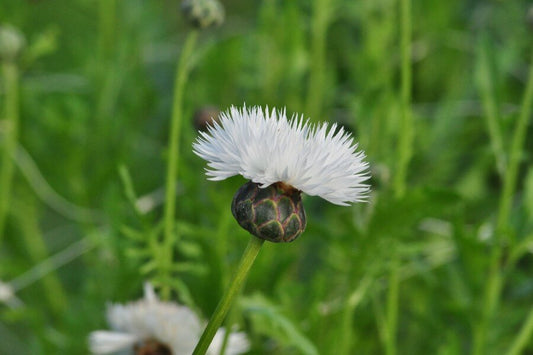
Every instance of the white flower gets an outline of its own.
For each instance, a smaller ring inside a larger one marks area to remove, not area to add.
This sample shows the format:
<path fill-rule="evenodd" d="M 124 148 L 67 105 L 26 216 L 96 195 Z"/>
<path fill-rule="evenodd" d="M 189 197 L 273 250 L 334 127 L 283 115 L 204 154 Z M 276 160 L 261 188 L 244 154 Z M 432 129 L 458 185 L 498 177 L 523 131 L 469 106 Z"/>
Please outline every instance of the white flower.
<path fill-rule="evenodd" d="M 301 116 L 294 116 L 288 121 L 285 111 L 265 110 L 259 107 L 238 109 L 232 106 L 229 111 L 221 114 L 219 122 L 208 128 L 208 132 L 200 132 L 200 136 L 194 144 L 193 151 L 208 162 L 207 174 L 211 180 L 222 180 L 238 174 L 265 187 L 277 182 L 284 182 L 309 195 L 317 195 L 335 204 L 346 205 L 351 202 L 365 201 L 370 187 L 363 183 L 369 178 L 368 163 L 364 161 L 365 156 L 362 151 L 358 151 L 351 135 L 335 124 L 328 129 L 327 123 L 312 125 Z"/>
<path fill-rule="evenodd" d="M 89 346 L 92 354 L 107 354 L 129 349 L 131 354 L 135 346 L 141 346 L 152 343 L 157 343 L 171 351 L 172 355 L 191 355 L 199 339 L 205 325 L 189 308 L 170 302 L 159 301 L 150 283 L 146 283 L 144 287 L 144 299 L 123 305 L 119 304 L 109 305 L 107 311 L 108 321 L 113 331 L 93 331 L 89 337 Z M 248 351 L 249 343 L 244 333 L 236 333 L 229 336 L 226 354 L 235 355 Z M 213 342 L 208 350 L 208 354 L 219 354 L 224 338 L 225 331 L 222 327 L 217 333 Z"/>

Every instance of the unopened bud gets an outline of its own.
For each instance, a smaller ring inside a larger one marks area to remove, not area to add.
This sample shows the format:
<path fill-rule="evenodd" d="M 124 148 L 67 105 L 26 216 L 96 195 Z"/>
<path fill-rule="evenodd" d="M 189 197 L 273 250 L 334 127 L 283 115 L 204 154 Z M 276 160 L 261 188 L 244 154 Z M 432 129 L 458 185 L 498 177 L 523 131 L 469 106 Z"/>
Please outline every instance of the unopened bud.
<path fill-rule="evenodd" d="M 219 120 L 220 111 L 217 107 L 211 106 L 206 106 L 201 108 L 200 108 L 194 113 L 193 120 L 193 124 L 195 128 L 199 131 L 206 131 L 208 126 L 212 125 L 215 122 Z"/>
<path fill-rule="evenodd" d="M 293 187 L 280 182 L 271 185 L 265 188 L 260 188 L 259 185 L 250 181 L 241 187 L 234 196 L 231 209 L 234 216 L 240 225 L 256 237 L 274 242 L 290 242 L 300 236 L 305 229 L 306 225 L 306 217 L 301 198 L 301 192 Z"/>
<path fill-rule="evenodd" d="M 19 55 L 22 50 L 26 45 L 26 41 L 22 33 L 15 28 L 9 25 L 2 25 L 0 28 L 0 60 L 10 61 L 14 61 Z"/>
<path fill-rule="evenodd" d="M 184 14 L 190 23 L 195 27 L 199 29 L 202 29 L 214 26 L 220 26 L 224 21 L 225 14 L 222 4 L 217 0 L 183 0 L 181 7 Z"/>

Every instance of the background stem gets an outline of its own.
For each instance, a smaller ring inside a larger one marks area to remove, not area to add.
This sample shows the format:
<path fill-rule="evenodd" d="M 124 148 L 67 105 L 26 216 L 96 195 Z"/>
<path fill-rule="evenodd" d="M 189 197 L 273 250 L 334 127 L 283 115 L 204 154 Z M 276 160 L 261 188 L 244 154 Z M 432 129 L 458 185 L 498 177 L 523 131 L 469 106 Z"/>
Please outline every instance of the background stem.
<path fill-rule="evenodd" d="M 165 272 L 170 273 L 173 254 L 173 246 L 176 241 L 176 237 L 174 233 L 176 197 L 176 187 L 178 171 L 180 134 L 182 117 L 182 107 L 184 88 L 189 72 L 189 61 L 197 39 L 198 33 L 195 29 L 188 33 L 176 70 L 172 111 L 167 164 L 166 187 L 164 217 L 164 226 L 163 255 L 162 265 Z M 168 299 L 170 295 L 170 288 L 166 282 L 161 291 L 163 299 Z"/>
<path fill-rule="evenodd" d="M 309 83 L 307 97 L 305 116 L 309 117 L 313 120 L 320 120 L 324 95 L 326 65 L 326 52 L 325 54 L 327 31 L 333 10 L 335 1 L 327 0 L 314 0 L 313 5 L 313 15 L 311 27 L 311 56 L 313 59 L 310 63 Z"/>
<path fill-rule="evenodd" d="M 401 111 L 400 134 L 398 138 L 398 160 L 397 169 L 393 184 L 395 194 L 396 198 L 401 199 L 405 196 L 406 188 L 407 172 L 413 149 L 413 122 L 411 108 L 412 75 L 411 62 L 411 43 L 412 39 L 411 18 L 411 0 L 400 0 L 400 34 L 401 56 Z M 398 270 L 400 263 L 397 247 L 393 249 L 392 254 L 391 270 L 389 272 L 389 283 L 387 299 L 387 305 L 385 347 L 388 355 L 396 354 L 396 340 L 398 313 L 399 297 L 399 279 Z"/>
<path fill-rule="evenodd" d="M 0 243 L 3 238 L 6 218 L 10 201 L 11 187 L 14 169 L 13 159 L 17 144 L 18 138 L 19 116 L 19 99 L 18 95 L 19 87 L 19 77 L 17 65 L 11 61 L 7 61 L 2 64 L 2 71 L 4 82 L 5 94 L 4 133 L 2 141 L 2 152 L 0 176 Z"/>
<path fill-rule="evenodd" d="M 510 348 L 507 353 L 507 355 L 515 355 L 522 354 L 525 346 L 526 346 L 533 332 L 533 307 L 529 313 L 521 329 L 514 340 Z"/>
<path fill-rule="evenodd" d="M 412 74 L 411 63 L 411 31 L 411 0 L 400 0 L 400 32 L 401 54 L 401 112 L 400 133 L 398 137 L 398 161 L 397 170 L 394 181 L 394 186 L 396 197 L 401 198 L 404 196 L 406 187 L 407 171 L 412 154 L 413 146 L 413 122 L 411 110 Z"/>
<path fill-rule="evenodd" d="M 503 254 L 503 248 L 508 244 L 514 243 L 508 232 L 509 226 L 509 218 L 516 187 L 516 183 L 523 145 L 524 145 L 527 126 L 531 112 L 531 106 L 533 103 L 533 55 L 530 63 L 529 74 L 520 113 L 513 134 L 509 156 L 509 163 L 504 178 L 504 184 L 501 196 L 495 233 L 490 258 L 489 273 L 484 294 L 484 300 L 481 318 L 474 332 L 473 354 L 484 354 L 486 347 L 486 333 L 491 320 L 498 306 L 501 294 L 501 290 L 504 283 L 501 262 Z"/>

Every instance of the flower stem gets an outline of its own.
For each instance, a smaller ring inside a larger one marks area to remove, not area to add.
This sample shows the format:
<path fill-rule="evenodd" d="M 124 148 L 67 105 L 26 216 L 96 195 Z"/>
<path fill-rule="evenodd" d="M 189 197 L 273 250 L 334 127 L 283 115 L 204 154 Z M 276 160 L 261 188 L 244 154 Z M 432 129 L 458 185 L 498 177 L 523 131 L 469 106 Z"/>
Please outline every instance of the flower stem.
<path fill-rule="evenodd" d="M 311 63 L 306 106 L 306 114 L 310 117 L 320 117 L 323 103 L 324 93 L 326 66 L 326 44 L 327 30 L 332 17 L 333 9 L 335 5 L 335 1 L 327 0 L 314 0 L 313 5 L 313 15 L 311 27 L 311 56 L 313 59 Z"/>
<path fill-rule="evenodd" d="M 399 264 L 397 251 L 395 249 L 393 257 L 394 258 L 391 264 L 391 269 L 389 273 L 389 285 L 387 297 L 386 331 L 385 339 L 386 355 L 392 355 L 396 354 L 396 337 L 397 327 L 399 295 Z"/>
<path fill-rule="evenodd" d="M 413 121 L 411 111 L 412 70 L 411 65 L 411 4 L 411 0 L 400 0 L 400 16 L 401 26 L 400 31 L 401 53 L 401 113 L 400 134 L 398 138 L 398 162 L 397 171 L 394 182 L 396 196 L 400 198 L 405 194 L 407 170 L 412 155 L 413 133 Z"/>
<path fill-rule="evenodd" d="M 523 353 L 524 348 L 527 344 L 533 333 L 533 307 L 528 314 L 528 316 L 520 331 L 517 335 L 512 344 L 510 348 L 506 354 L 509 355 L 518 355 Z"/>
<path fill-rule="evenodd" d="M 412 74 L 411 61 L 411 42 L 412 38 L 411 19 L 411 0 L 400 0 L 400 34 L 401 56 L 401 115 L 400 134 L 398 138 L 398 162 L 397 171 L 394 180 L 394 190 L 396 198 L 400 199 L 404 197 L 406 189 L 407 171 L 412 154 L 414 129 L 411 108 Z M 391 355 L 396 354 L 396 340 L 399 298 L 399 278 L 398 274 L 399 262 L 399 258 L 397 248 L 394 248 L 392 257 L 393 259 L 389 273 L 389 283 L 387 301 L 386 330 L 385 342 L 386 354 Z"/>
<path fill-rule="evenodd" d="M 530 64 L 528 79 L 520 112 L 513 135 L 509 156 L 509 161 L 504 178 L 504 184 L 502 193 L 500 199 L 499 212 L 496 226 L 495 237 L 490 256 L 490 262 L 488 279 L 486 283 L 482 313 L 481 318 L 474 332 L 473 354 L 479 355 L 484 354 L 487 329 L 491 319 L 494 314 L 499 302 L 501 291 L 504 281 L 501 262 L 503 253 L 504 243 L 511 243 L 508 232 L 511 207 L 516 187 L 516 183 L 523 145 L 525 140 L 526 130 L 533 103 L 533 55 Z"/>
<path fill-rule="evenodd" d="M 506 170 L 505 154 L 501 129 L 500 126 L 500 119 L 494 85 L 494 76 L 491 70 L 491 65 L 488 42 L 486 38 L 482 38 L 481 43 L 478 49 L 477 77 L 478 88 L 482 102 L 486 118 L 488 131 L 492 148 L 495 158 L 498 172 L 502 178 Z"/>
<path fill-rule="evenodd" d="M 522 149 L 525 141 L 527 127 L 531 112 L 531 107 L 533 103 L 533 54 L 530 63 L 529 74 L 519 117 L 517 121 L 511 142 L 509 161 L 505 177 L 503 191 L 500 201 L 500 207 L 497 224 L 497 229 L 504 233 L 508 222 L 513 198 L 515 191 L 519 165 L 521 160 Z"/>
<path fill-rule="evenodd" d="M 98 32 L 99 36 L 98 41 L 100 60 L 105 61 L 110 57 L 115 41 L 115 29 L 116 31 L 115 21 L 117 10 L 117 0 L 99 0 L 99 25 Z"/>
<path fill-rule="evenodd" d="M 250 269 L 265 240 L 252 236 L 244 252 L 236 271 L 228 289 L 215 310 L 196 347 L 192 355 L 201 355 L 205 354 L 212 340 L 223 321 L 232 304 L 235 297 L 239 292 L 248 274 Z"/>
<path fill-rule="evenodd" d="M 5 105 L 3 142 L 0 175 L 0 243 L 3 238 L 6 218 L 10 201 L 11 187 L 14 169 L 13 161 L 18 139 L 19 113 L 18 93 L 19 89 L 19 77 L 17 65 L 11 61 L 7 61 L 2 64 L 2 70 L 5 87 Z"/>
<path fill-rule="evenodd" d="M 186 40 L 181 53 L 176 70 L 170 132 L 167 165 L 166 185 L 164 219 L 164 230 L 163 249 L 164 257 L 161 262 L 164 272 L 170 272 L 173 254 L 173 244 L 175 243 L 174 224 L 176 200 L 175 196 L 176 192 L 176 183 L 178 171 L 179 152 L 179 148 L 182 114 L 182 107 L 184 88 L 189 72 L 189 61 L 197 39 L 198 33 L 196 30 L 192 30 L 187 36 Z M 170 295 L 170 286 L 164 285 L 162 289 L 162 299 L 168 299 Z"/>

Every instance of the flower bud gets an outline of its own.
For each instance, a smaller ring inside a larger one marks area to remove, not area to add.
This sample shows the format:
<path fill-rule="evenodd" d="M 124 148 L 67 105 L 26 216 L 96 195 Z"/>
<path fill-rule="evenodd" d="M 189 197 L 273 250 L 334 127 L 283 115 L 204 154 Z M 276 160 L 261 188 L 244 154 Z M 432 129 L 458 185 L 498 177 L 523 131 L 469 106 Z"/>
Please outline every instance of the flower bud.
<path fill-rule="evenodd" d="M 25 39 L 21 32 L 15 28 L 9 25 L 0 26 L 0 60 L 10 61 L 14 61 L 19 55 L 23 48 L 25 47 L 26 43 Z"/>
<path fill-rule="evenodd" d="M 196 130 L 205 132 L 209 126 L 213 124 L 214 122 L 219 121 L 219 117 L 220 111 L 217 107 L 211 106 L 204 106 L 195 111 L 193 118 L 193 124 Z"/>
<path fill-rule="evenodd" d="M 237 192 L 233 198 L 231 210 L 238 223 L 245 229 L 255 236 L 273 242 L 290 242 L 297 238 L 305 230 L 306 224 L 306 217 L 301 198 L 301 192 L 289 185 L 279 182 L 273 184 L 265 188 L 260 188 L 258 184 L 250 181 L 242 186 Z"/>
<path fill-rule="evenodd" d="M 220 26 L 224 21 L 225 14 L 222 4 L 217 0 L 183 0 L 181 8 L 185 16 L 188 20 L 195 28 L 202 29 L 213 26 Z"/>

